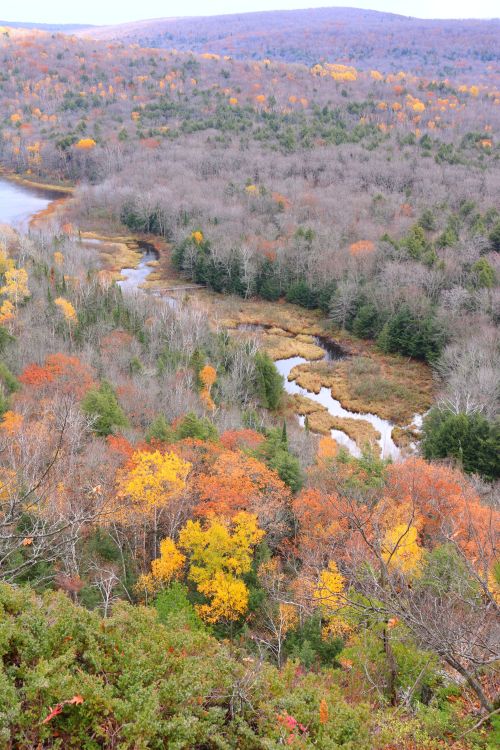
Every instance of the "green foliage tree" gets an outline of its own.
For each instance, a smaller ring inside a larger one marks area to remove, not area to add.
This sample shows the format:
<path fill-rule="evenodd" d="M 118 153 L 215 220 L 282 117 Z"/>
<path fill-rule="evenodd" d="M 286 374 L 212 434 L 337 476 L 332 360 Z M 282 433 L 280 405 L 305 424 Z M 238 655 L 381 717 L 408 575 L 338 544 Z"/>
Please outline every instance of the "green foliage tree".
<path fill-rule="evenodd" d="M 5 363 L 0 362 L 0 380 L 3 384 L 9 394 L 13 393 L 18 390 L 20 386 L 19 383 L 15 377 L 11 372 Z"/>
<path fill-rule="evenodd" d="M 317 612 L 304 619 L 302 623 L 288 633 L 284 648 L 286 655 L 293 659 L 299 660 L 302 665 L 308 669 L 318 665 L 326 665 L 331 666 L 336 664 L 336 658 L 343 649 L 343 643 L 341 638 L 324 637 L 322 630 L 321 614 Z"/>
<path fill-rule="evenodd" d="M 255 357 L 256 377 L 256 384 L 257 390 L 262 406 L 269 409 L 274 410 L 279 408 L 283 394 L 283 378 L 279 373 L 274 363 L 266 352 L 258 352 Z"/>
<path fill-rule="evenodd" d="M 477 288 L 486 288 L 490 289 L 494 286 L 496 278 L 495 271 L 486 258 L 482 257 L 473 264 L 471 268 L 473 286 Z"/>
<path fill-rule="evenodd" d="M 410 257 L 416 260 L 421 259 L 424 254 L 429 248 L 423 227 L 416 224 L 409 231 L 407 235 L 400 243 L 400 247 L 406 249 Z"/>
<path fill-rule="evenodd" d="M 202 389 L 203 385 L 199 377 L 201 371 L 206 363 L 206 357 L 203 351 L 197 348 L 191 356 L 190 361 L 190 365 L 194 372 L 196 383 L 198 390 Z"/>
<path fill-rule="evenodd" d="M 497 221 L 490 233 L 489 238 L 492 249 L 497 252 L 500 252 L 500 221 Z"/>
<path fill-rule="evenodd" d="M 291 303 L 297 304 L 308 309 L 313 309 L 317 307 L 318 301 L 318 296 L 316 292 L 315 293 L 303 279 L 292 284 L 288 289 L 286 295 L 286 300 Z"/>
<path fill-rule="evenodd" d="M 297 457 L 290 453 L 289 449 L 286 426 L 284 421 L 282 429 L 276 428 L 268 430 L 265 442 L 262 445 L 257 452 L 259 456 L 263 458 L 269 467 L 276 471 L 283 482 L 288 485 L 293 492 L 299 491 L 303 483 L 303 477 L 299 461 Z"/>
<path fill-rule="evenodd" d="M 441 325 L 432 314 L 422 317 L 417 317 L 407 306 L 402 306 L 386 323 L 378 336 L 377 343 L 382 351 L 390 353 L 397 353 L 432 362 L 438 358 L 446 341 L 446 335 Z"/>
<path fill-rule="evenodd" d="M 107 381 L 102 381 L 99 387 L 88 391 L 84 397 L 81 406 L 82 410 L 88 415 L 93 418 L 93 428 L 96 433 L 101 436 L 106 436 L 112 434 L 117 427 L 127 427 L 128 421 L 119 403 L 112 385 Z"/>
<path fill-rule="evenodd" d="M 424 420 L 422 448 L 425 458 L 431 459 L 452 457 L 458 460 L 465 472 L 472 473 L 478 473 L 488 479 L 492 480 L 500 477 L 500 425 L 496 422 L 492 423 L 480 414 L 453 413 L 445 409 L 433 408 Z"/>
<path fill-rule="evenodd" d="M 427 231 L 431 231 L 435 230 L 436 226 L 435 218 L 434 214 L 432 210 L 427 208 L 423 211 L 419 220 L 419 223 L 422 228 Z"/>
<path fill-rule="evenodd" d="M 14 342 L 14 337 L 9 333 L 5 327 L 0 326 L 0 353 L 4 352 L 8 344 Z"/>
<path fill-rule="evenodd" d="M 380 324 L 378 312 L 375 306 L 371 302 L 363 305 L 359 308 L 351 325 L 352 332 L 357 336 L 361 338 L 374 338 L 378 332 Z"/>
<path fill-rule="evenodd" d="M 173 438 L 173 431 L 163 414 L 159 414 L 148 427 L 145 433 L 146 442 L 151 443 L 153 440 L 163 442 L 170 442 Z"/>
<path fill-rule="evenodd" d="M 186 586 L 178 581 L 173 581 L 170 585 L 158 594 L 155 603 L 156 608 L 160 622 L 167 626 L 171 626 L 173 622 L 179 626 L 186 626 L 193 630 L 204 630 L 205 626 L 195 609 L 189 598 L 188 590 Z"/>
<path fill-rule="evenodd" d="M 218 439 L 218 433 L 216 427 L 206 417 L 198 418 L 194 413 L 190 412 L 179 422 L 175 429 L 175 438 L 179 440 L 187 438 L 195 438 L 201 440 L 209 440 L 214 441 Z"/>

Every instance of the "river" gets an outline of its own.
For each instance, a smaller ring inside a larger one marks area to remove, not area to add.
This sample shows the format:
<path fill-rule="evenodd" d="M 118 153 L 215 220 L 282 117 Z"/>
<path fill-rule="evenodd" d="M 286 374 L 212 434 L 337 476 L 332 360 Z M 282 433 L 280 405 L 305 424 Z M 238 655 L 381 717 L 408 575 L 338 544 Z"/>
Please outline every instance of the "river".
<path fill-rule="evenodd" d="M 353 412 L 343 407 L 340 402 L 333 397 L 330 389 L 323 386 L 317 394 L 302 387 L 288 377 L 296 365 L 309 362 L 302 357 L 292 357 L 274 362 L 283 379 L 286 392 L 290 394 L 300 394 L 326 407 L 331 416 L 369 421 L 380 435 L 379 444 L 382 457 L 396 459 L 400 456 L 400 450 L 391 437 L 394 424 L 374 414 Z M 33 215 L 47 208 L 54 199 L 62 197 L 59 192 L 22 185 L 0 177 L 0 223 L 8 224 L 22 231 L 28 229 L 29 221 Z M 129 292 L 136 292 L 152 271 L 151 261 L 158 258 L 158 253 L 147 243 L 138 243 L 144 254 L 135 268 L 125 268 L 121 271 L 123 279 L 119 283 L 123 290 Z M 345 356 L 342 350 L 329 341 L 318 338 L 314 342 L 325 351 L 325 359 L 331 361 Z M 346 434 L 339 430 L 331 430 L 332 437 L 341 445 L 345 447 L 354 455 L 360 456 L 360 450 L 356 443 Z M 165 301 L 173 306 L 179 304 L 175 297 L 162 297 Z M 99 246 L 99 240 L 84 240 L 81 244 L 90 243 Z M 304 417 L 298 417 L 299 421 L 304 425 Z M 413 423 L 418 423 L 418 414 Z"/>

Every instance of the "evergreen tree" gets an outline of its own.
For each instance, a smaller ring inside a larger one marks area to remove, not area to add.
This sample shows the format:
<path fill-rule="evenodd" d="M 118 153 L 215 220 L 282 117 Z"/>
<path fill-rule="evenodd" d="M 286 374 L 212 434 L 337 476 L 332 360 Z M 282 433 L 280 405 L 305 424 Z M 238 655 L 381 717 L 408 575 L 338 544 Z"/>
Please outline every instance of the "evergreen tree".
<path fill-rule="evenodd" d="M 457 414 L 434 407 L 424 421 L 422 448 L 425 458 L 429 459 L 453 457 L 460 463 L 465 472 L 478 473 L 488 479 L 492 480 L 500 477 L 500 426 L 499 422 L 491 423 L 481 414 Z"/>
<path fill-rule="evenodd" d="M 500 220 L 494 226 L 492 230 L 489 235 L 489 238 L 492 249 L 497 252 L 500 252 Z"/>
<path fill-rule="evenodd" d="M 490 289 L 494 286 L 496 277 L 494 268 L 490 264 L 484 257 L 482 257 L 472 265 L 471 271 L 473 275 L 473 286 L 476 288 L 486 288 Z"/>
<path fill-rule="evenodd" d="M 210 440 L 214 441 L 218 439 L 218 433 L 216 428 L 206 417 L 198 418 L 194 413 L 189 412 L 176 427 L 175 432 L 176 439 L 181 440 L 187 438 L 195 438 L 201 440 Z"/>
<path fill-rule="evenodd" d="M 195 349 L 191 357 L 190 361 L 190 365 L 195 373 L 196 384 L 199 391 L 203 386 L 203 385 L 199 377 L 201 371 L 206 363 L 206 358 L 204 353 L 199 349 Z"/>
<path fill-rule="evenodd" d="M 301 489 L 303 482 L 302 474 L 298 459 L 286 450 L 278 450 L 269 461 L 270 468 L 274 469 L 279 476 L 281 480 L 287 484 L 293 492 L 297 492 Z"/>
<path fill-rule="evenodd" d="M 351 326 L 353 334 L 361 338 L 374 338 L 378 330 L 379 324 L 379 318 L 377 310 L 373 304 L 369 303 L 359 308 Z"/>
<path fill-rule="evenodd" d="M 0 362 L 0 380 L 4 385 L 9 394 L 13 393 L 19 389 L 20 385 L 16 378 L 11 372 L 5 363 Z"/>
<path fill-rule="evenodd" d="M 412 313 L 408 307 L 402 306 L 385 324 L 378 337 L 377 342 L 382 351 L 390 353 L 398 353 L 431 362 L 437 359 L 440 354 L 446 339 L 445 332 L 434 316 L 430 314 L 421 319 Z"/>
<path fill-rule="evenodd" d="M 162 442 L 170 442 L 173 438 L 173 432 L 164 415 L 160 413 L 153 421 L 146 430 L 145 437 L 148 444 L 154 440 Z"/>
<path fill-rule="evenodd" d="M 0 354 L 4 351 L 8 344 L 14 341 L 14 337 L 10 335 L 6 328 L 0 326 Z"/>
<path fill-rule="evenodd" d="M 88 391 L 83 400 L 81 406 L 84 412 L 93 418 L 93 428 L 96 433 L 101 436 L 107 436 L 114 432 L 115 427 L 127 427 L 128 421 L 118 401 L 115 393 L 111 385 L 108 381 L 102 381 L 101 385 L 96 389 L 92 389 Z"/>
<path fill-rule="evenodd" d="M 300 280 L 291 285 L 288 289 L 286 296 L 287 301 L 299 305 L 308 309 L 314 309 L 317 305 L 317 295 L 308 285 L 304 280 Z"/>
<path fill-rule="evenodd" d="M 257 387 L 257 391 L 263 407 L 275 410 L 280 406 L 283 393 L 283 378 L 279 373 L 274 363 L 265 352 L 258 352 L 255 357 Z"/>
<path fill-rule="evenodd" d="M 280 478 L 284 482 L 291 488 L 293 492 L 297 492 L 302 486 L 303 480 L 300 464 L 297 458 L 289 452 L 286 424 L 284 421 L 281 431 L 278 427 L 268 430 L 265 441 L 259 450 L 260 456 L 264 458 L 268 466 L 276 471 Z"/>

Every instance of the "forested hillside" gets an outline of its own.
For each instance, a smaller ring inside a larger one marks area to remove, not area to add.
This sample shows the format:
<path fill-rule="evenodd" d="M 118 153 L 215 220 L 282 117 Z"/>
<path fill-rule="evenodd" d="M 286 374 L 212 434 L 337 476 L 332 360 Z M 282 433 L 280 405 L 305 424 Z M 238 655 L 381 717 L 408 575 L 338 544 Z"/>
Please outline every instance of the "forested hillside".
<path fill-rule="evenodd" d="M 322 61 L 353 64 L 365 71 L 375 66 L 387 73 L 408 70 L 427 76 L 448 77 L 460 73 L 467 78 L 477 75 L 487 63 L 498 65 L 500 52 L 499 45 L 500 20 L 427 20 L 371 10 L 332 7 L 300 10 L 259 12 L 197 18 L 167 18 L 82 30 L 83 35 L 169 49 L 199 53 L 210 52 L 242 59 L 261 59 L 267 57 L 285 62 L 312 65 Z"/>
<path fill-rule="evenodd" d="M 423 75 L 421 64 L 372 66 L 344 37 L 352 55 L 290 64 L 276 59 L 240 60 L 215 44 L 202 55 L 23 29 L 5 29 L 0 38 L 0 161 L 5 202 L 41 185 L 53 187 L 43 211 L 0 229 L 0 747 L 30 748 L 298 748 L 402 750 L 490 750 L 498 744 L 500 564 L 498 558 L 500 239 L 500 71 L 493 38 L 464 21 L 459 33 L 491 50 L 483 61 L 471 41 L 469 62 L 445 77 Z M 432 70 L 446 70 L 448 49 L 437 45 Z M 383 45 L 373 58 L 390 60 Z M 390 22 L 367 12 L 369 23 Z"/>

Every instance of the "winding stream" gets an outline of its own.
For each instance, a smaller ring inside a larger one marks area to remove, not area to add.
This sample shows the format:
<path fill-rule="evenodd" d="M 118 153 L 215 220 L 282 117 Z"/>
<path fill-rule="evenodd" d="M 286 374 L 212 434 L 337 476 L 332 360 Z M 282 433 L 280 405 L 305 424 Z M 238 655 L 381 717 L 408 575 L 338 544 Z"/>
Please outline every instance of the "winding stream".
<path fill-rule="evenodd" d="M 149 264 L 153 261 L 157 260 L 159 256 L 158 252 L 151 246 L 147 243 L 138 243 L 142 253 L 141 259 L 135 268 L 125 268 L 121 269 L 121 274 L 124 278 L 118 282 L 119 286 L 125 291 L 136 291 L 152 272 L 153 268 Z"/>
<path fill-rule="evenodd" d="M 275 361 L 275 365 L 284 379 L 284 386 L 287 393 L 304 396 L 324 406 L 332 416 L 369 421 L 380 434 L 379 443 L 382 457 L 396 459 L 400 456 L 400 450 L 392 438 L 393 423 L 374 414 L 353 412 L 345 408 L 332 395 L 330 388 L 322 387 L 317 394 L 302 387 L 288 377 L 296 365 L 308 363 L 307 359 L 296 356 Z M 28 229 L 29 219 L 35 214 L 47 208 L 54 199 L 61 197 L 59 193 L 45 189 L 22 185 L 0 177 L 0 223 L 9 224 L 20 231 Z M 139 247 L 142 251 L 142 257 L 135 268 L 123 268 L 121 272 L 123 279 L 118 282 L 123 290 L 129 292 L 136 292 L 154 269 L 149 263 L 159 257 L 157 252 L 149 243 L 139 242 Z M 332 342 L 317 336 L 314 342 L 322 348 L 325 354 L 324 359 L 330 361 L 338 360 L 345 356 L 344 352 Z M 360 450 L 356 443 L 342 431 L 333 429 L 330 434 L 339 444 L 345 447 L 354 455 L 359 456 Z M 163 296 L 166 302 L 174 307 L 180 302 L 173 296 Z M 262 326 L 240 326 L 240 330 L 263 330 Z M 83 240 L 82 244 L 100 245 L 100 240 Z M 300 423 L 304 425 L 305 417 L 298 417 Z M 418 424 L 419 415 L 415 416 L 414 423 Z"/>
<path fill-rule="evenodd" d="M 371 423 L 380 434 L 379 442 L 382 457 L 395 459 L 400 456 L 400 450 L 391 437 L 394 424 L 374 414 L 353 412 L 343 407 L 339 401 L 333 398 L 330 387 L 322 387 L 317 394 L 300 386 L 293 380 L 289 380 L 290 371 L 297 365 L 310 362 L 306 359 L 299 356 L 275 361 L 276 368 L 284 378 L 284 386 L 287 393 L 302 395 L 324 406 L 332 416 L 366 421 Z M 331 436 L 341 445 L 345 447 L 355 456 L 360 456 L 361 452 L 358 446 L 350 437 L 340 430 L 332 429 Z M 324 359 L 329 359 L 327 353 Z"/>
<path fill-rule="evenodd" d="M 378 442 L 382 457 L 395 460 L 400 457 L 401 451 L 392 438 L 393 423 L 369 412 L 353 412 L 343 407 L 339 400 L 334 398 L 330 388 L 322 387 L 318 393 L 308 390 L 297 383 L 294 379 L 290 379 L 290 373 L 296 365 L 311 364 L 312 361 L 300 356 L 295 356 L 276 360 L 274 364 L 284 379 L 284 387 L 286 392 L 291 395 L 301 395 L 325 407 L 330 415 L 334 417 L 362 420 L 370 423 L 380 435 Z M 320 336 L 314 336 L 314 344 L 322 349 L 324 353 L 323 361 L 332 362 L 338 361 L 348 356 L 340 346 L 326 337 Z M 354 440 L 341 430 L 331 429 L 331 436 L 339 444 L 348 449 L 351 454 L 360 457 L 361 450 Z M 260 333 L 271 327 L 255 324 L 243 324 L 238 327 L 239 330 Z M 306 419 L 302 416 L 298 416 L 299 421 L 303 426 Z M 416 425 L 420 416 L 416 415 L 413 421 Z M 315 358 L 314 362 L 322 361 Z"/>

